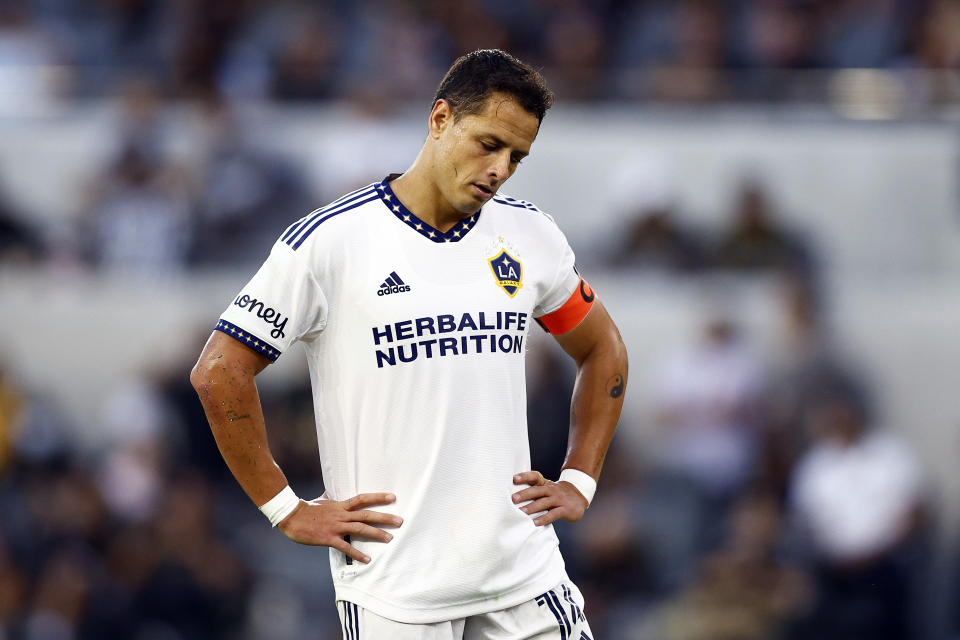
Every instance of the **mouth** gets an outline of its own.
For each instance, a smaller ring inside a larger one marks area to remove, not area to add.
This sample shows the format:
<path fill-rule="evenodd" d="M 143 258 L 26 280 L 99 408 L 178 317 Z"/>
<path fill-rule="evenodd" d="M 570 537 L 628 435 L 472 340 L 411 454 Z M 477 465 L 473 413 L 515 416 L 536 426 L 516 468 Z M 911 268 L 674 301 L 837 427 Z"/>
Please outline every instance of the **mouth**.
<path fill-rule="evenodd" d="M 489 199 L 495 192 L 488 186 L 477 183 L 473 183 L 472 186 L 476 194 L 485 199 Z"/>

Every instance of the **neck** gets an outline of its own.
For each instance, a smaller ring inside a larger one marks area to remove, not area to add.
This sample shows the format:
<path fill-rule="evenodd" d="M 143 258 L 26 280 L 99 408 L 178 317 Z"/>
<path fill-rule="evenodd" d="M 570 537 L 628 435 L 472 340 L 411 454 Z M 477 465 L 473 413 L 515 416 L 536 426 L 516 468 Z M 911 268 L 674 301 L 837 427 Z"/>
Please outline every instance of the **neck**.
<path fill-rule="evenodd" d="M 404 206 L 425 222 L 441 232 L 446 232 L 462 220 L 465 215 L 452 207 L 442 194 L 432 177 L 429 161 L 425 157 L 423 149 L 408 170 L 389 184 Z"/>

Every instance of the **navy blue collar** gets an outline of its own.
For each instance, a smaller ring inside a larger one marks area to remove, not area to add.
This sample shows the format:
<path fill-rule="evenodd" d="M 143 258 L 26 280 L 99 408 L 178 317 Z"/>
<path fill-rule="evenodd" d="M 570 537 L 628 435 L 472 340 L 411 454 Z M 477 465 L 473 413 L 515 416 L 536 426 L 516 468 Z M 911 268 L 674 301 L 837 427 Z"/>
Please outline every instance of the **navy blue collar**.
<path fill-rule="evenodd" d="M 442 232 L 422 220 L 406 208 L 393 191 L 389 183 L 393 179 L 397 178 L 401 174 L 391 174 L 376 185 L 378 195 L 391 212 L 401 221 L 431 241 L 438 243 L 456 242 L 462 239 L 475 225 L 479 218 L 481 212 L 479 210 L 470 217 L 462 220 L 446 232 Z"/>

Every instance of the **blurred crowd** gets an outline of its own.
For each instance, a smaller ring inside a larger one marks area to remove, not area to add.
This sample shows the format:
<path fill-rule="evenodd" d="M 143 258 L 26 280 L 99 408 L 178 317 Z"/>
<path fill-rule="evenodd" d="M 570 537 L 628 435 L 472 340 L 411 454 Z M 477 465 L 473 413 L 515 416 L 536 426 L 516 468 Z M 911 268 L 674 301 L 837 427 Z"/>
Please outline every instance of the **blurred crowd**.
<path fill-rule="evenodd" d="M 772 267 L 782 280 L 783 336 L 775 353 L 762 350 L 728 305 L 708 305 L 699 330 L 631 383 L 633 392 L 651 396 L 650 426 L 623 420 L 606 464 L 598 496 L 583 522 L 557 526 L 569 571 L 586 595 L 595 637 L 611 640 L 905 640 L 923 637 L 933 518 L 927 479 L 910 446 L 881 424 L 869 385 L 841 356 L 824 322 L 819 301 L 803 272 Z M 190 361 L 132 378 L 106 393 L 96 416 L 65 416 L 41 389 L 25 388 L 0 370 L 0 550 L 0 638 L 32 640 L 123 638 L 142 640 L 338 638 L 339 632 L 325 552 L 291 544 L 265 521 L 226 470 L 187 377 Z M 566 442 L 573 365 L 545 340 L 529 353 L 528 413 L 533 467 L 556 478 Z M 291 386 L 261 390 L 272 451 L 299 494 L 322 494 L 310 389 L 305 379 Z M 652 427 L 655 436 L 642 449 L 633 445 L 628 432 Z M 94 446 L 76 441 L 76 433 L 91 428 L 103 435 Z M 190 337 L 198 352 L 205 334 Z"/>
<path fill-rule="evenodd" d="M 11 195 L 4 164 L 0 166 L 0 261 L 18 263 L 44 262 L 139 273 L 175 272 L 196 267 L 258 263 L 281 228 L 274 222 L 292 220 L 358 183 L 305 175 L 303 163 L 267 149 L 240 113 L 245 105 L 310 100 L 325 104 L 347 101 L 354 114 L 381 115 L 393 105 L 430 96 L 453 57 L 477 47 L 503 47 L 541 68 L 565 105 L 577 100 L 799 101 L 820 99 L 801 78 L 813 71 L 868 67 L 893 73 L 918 69 L 944 70 L 942 78 L 926 88 L 908 81 L 902 94 L 910 99 L 960 99 L 960 0 L 845 0 L 839 3 L 810 0 L 693 0 L 678 2 L 517 0 L 484 2 L 389 1 L 267 2 L 263 0 L 184 2 L 149 0 L 0 0 L 0 116 L 33 117 L 34 98 L 48 92 L 71 105 L 84 98 L 106 98 L 112 109 L 112 150 L 65 212 L 32 212 Z M 784 259 L 794 267 L 811 268 L 815 261 L 803 239 L 774 220 L 764 185 L 746 179 L 727 228 L 717 234 L 689 228 L 669 201 L 636 213 L 627 235 L 607 258 L 620 266 L 640 265 L 695 272 L 713 268 L 746 268 Z M 181 103 L 195 115 L 187 154 L 169 148 L 170 110 Z"/>
<path fill-rule="evenodd" d="M 624 418 L 605 468 L 601 489 L 584 522 L 557 527 L 571 575 L 585 593 L 596 637 L 612 640 L 904 640 L 922 637 L 927 623 L 934 513 L 928 482 L 912 448 L 883 424 L 870 386 L 835 343 L 826 319 L 816 239 L 783 224 L 764 185 L 748 176 L 736 191 L 726 225 L 712 233 L 692 227 L 669 198 L 639 200 L 624 213 L 628 231 L 596 262 L 609 272 L 708 282 L 718 277 L 748 280 L 757 276 L 777 282 L 782 324 L 774 350 L 762 348 L 722 289 L 705 297 L 697 330 L 632 381 L 631 389 L 651 399 L 646 426 Z M 33 640 L 118 637 L 144 639 L 339 637 L 325 553 L 291 544 L 270 528 L 228 474 L 186 375 L 192 363 L 183 361 L 166 370 L 146 373 L 107 393 L 97 416 L 64 416 L 48 398 L 0 373 L 0 508 L 6 515 L 0 522 L 0 638 Z M 256 180 L 259 150 L 243 151 L 224 105 L 212 102 L 206 115 L 211 128 L 203 188 L 187 188 L 185 176 L 158 170 L 152 130 L 131 125 L 81 221 L 78 259 L 94 268 L 156 272 L 256 258 L 257 225 L 277 220 L 269 202 L 294 202 L 302 195 L 294 172 L 271 181 L 276 163 L 263 163 L 263 180 Z M 564 454 L 573 371 L 563 354 L 540 345 L 529 353 L 528 413 L 533 467 L 555 478 Z M 303 378 L 292 386 L 262 390 L 273 453 L 300 494 L 322 494 L 310 389 Z M 21 230 L 0 247 L 9 260 L 44 261 L 43 243 Z M 236 237 L 238 247 L 195 245 L 202 223 L 212 238 Z M 93 447 L 70 440 L 85 429 L 106 435 Z M 630 433 L 651 432 L 641 447 Z M 204 335 L 192 338 L 198 353 Z"/>
<path fill-rule="evenodd" d="M 955 0 L 687 0 L 680 2 L 625 0 L 463 0 L 454 3 L 437 0 L 327 0 L 323 2 L 248 0 L 165 1 L 159 0 L 4 0 L 0 5 L 0 63 L 9 93 L 28 104 L 33 94 L 49 93 L 79 97 L 108 95 L 129 76 L 151 77 L 171 96 L 195 96 L 215 91 L 234 97 L 295 100 L 348 98 L 381 104 L 429 95 L 454 57 L 477 48 L 500 47 L 545 70 L 549 82 L 564 99 L 639 98 L 672 101 L 804 98 L 817 90 L 804 81 L 783 84 L 785 70 L 817 70 L 845 68 L 956 69 L 960 61 L 960 4 Z"/>
<path fill-rule="evenodd" d="M 591 606 L 591 623 L 599 637 L 617 640 L 900 640 L 927 637 L 933 523 L 930 484 L 910 444 L 881 424 L 869 381 L 842 355 L 823 319 L 822 306 L 806 279 L 787 275 L 780 290 L 784 322 L 775 350 L 763 350 L 729 304 L 711 302 L 701 316 L 701 329 L 686 342 L 664 352 L 642 378 L 631 380 L 633 391 L 651 398 L 650 425 L 622 421 L 589 517 L 577 525 L 561 525 L 561 538 L 573 577 L 579 581 Z M 549 426 L 539 423 L 542 408 L 562 403 L 573 379 L 548 373 L 531 391 L 531 441 L 535 454 L 552 428 L 554 465 L 565 430 L 565 418 L 556 415 Z M 628 437 L 637 430 L 653 431 L 642 447 Z M 546 367 L 564 371 L 560 360 Z"/>
<path fill-rule="evenodd" d="M 316 196 L 308 186 L 302 169 L 290 158 L 269 151 L 246 134 L 229 103 L 215 95 L 208 95 L 191 110 L 196 121 L 188 125 L 191 139 L 188 153 L 177 155 L 170 149 L 169 109 L 152 81 L 131 81 L 113 104 L 110 150 L 102 167 L 92 166 L 89 181 L 77 189 L 74 209 L 52 217 L 37 216 L 16 206 L 0 187 L 0 261 L 19 265 L 53 264 L 63 268 L 94 269 L 103 272 L 150 275 L 182 272 L 187 269 L 262 262 L 283 226 L 316 206 Z"/>
<path fill-rule="evenodd" d="M 182 273 L 197 269 L 258 267 L 285 226 L 318 204 L 342 195 L 336 188 L 354 189 L 359 183 L 329 185 L 307 175 L 307 167 L 285 152 L 269 150 L 244 121 L 244 111 L 222 96 L 208 94 L 191 109 L 192 123 L 178 123 L 191 139 L 187 153 L 172 149 L 169 132 L 170 106 L 150 81 L 131 81 L 112 104 L 110 149 L 102 166 L 91 166 L 89 180 L 77 188 L 72 210 L 44 216 L 17 206 L 3 190 L 4 174 L 0 164 L 0 264 L 53 265 L 59 268 L 144 276 Z M 802 229 L 791 228 L 778 213 L 776 205 L 761 178 L 744 174 L 723 223 L 716 229 L 692 226 L 667 177 L 644 177 L 650 168 L 627 166 L 610 193 L 624 192 L 607 205 L 609 215 L 624 223 L 598 255 L 585 255 L 586 261 L 620 269 L 639 269 L 693 276 L 715 271 L 774 271 L 791 273 L 815 286 L 818 259 Z M 368 161 L 360 172 L 365 182 L 382 176 L 368 174 L 375 162 Z"/>
<path fill-rule="evenodd" d="M 392 101 L 428 98 L 453 57 L 479 47 L 503 47 L 541 68 L 563 100 L 603 98 L 684 101 L 804 99 L 817 89 L 793 80 L 810 71 L 872 66 L 892 71 L 960 68 L 960 0 L 764 0 L 663 2 L 542 0 L 327 2 L 104 0 L 0 0 L 0 108 L 44 96 L 115 99 L 114 144 L 71 212 L 53 219 L 33 215 L 4 194 L 0 166 L 0 268 L 54 265 L 105 273 L 163 274 L 226 266 L 237 272 L 258 265 L 285 224 L 336 194 L 304 175 L 302 165 L 253 141 L 235 107 L 237 99 L 350 101 L 374 113 L 388 109 Z M 695 228 L 671 198 L 631 199 L 635 206 L 615 213 L 627 222 L 604 253 L 584 258 L 598 269 L 687 280 L 759 275 L 777 280 L 783 321 L 775 351 L 764 348 L 728 303 L 705 304 L 696 332 L 630 383 L 650 398 L 649 426 L 623 420 L 620 432 L 653 431 L 642 448 L 626 435 L 615 439 L 595 502 L 582 523 L 557 527 L 571 575 L 585 593 L 595 637 L 610 640 L 900 640 L 926 637 L 933 525 L 929 481 L 910 446 L 885 427 L 871 381 L 849 362 L 826 321 L 821 249 L 815 236 L 787 225 L 761 179 L 744 175 L 721 226 Z M 192 361 L 144 374 L 106 392 L 97 416 L 67 415 L 46 393 L 7 374 L 0 365 L 0 640 L 132 639 L 143 640 L 338 638 L 326 553 L 294 545 L 268 526 L 223 465 L 187 375 Z M 556 349 L 530 351 L 529 424 L 534 468 L 556 478 L 564 455 L 573 371 Z M 306 379 L 291 387 L 262 389 L 272 451 L 300 495 L 322 494 L 310 391 Z M 174 97 L 191 99 L 197 119 L 188 155 L 171 153 L 165 115 Z M 75 440 L 85 429 L 108 435 L 96 447 Z M 188 337 L 199 354 L 205 334 Z M 949 630 L 960 638 L 960 615 Z"/>
<path fill-rule="evenodd" d="M 108 442 L 92 451 L 73 440 L 77 425 L 34 390 L 22 389 L 0 370 L 0 502 L 6 514 L 0 522 L 0 638 L 46 640 L 76 638 L 291 638 L 316 622 L 309 611 L 298 617 L 298 609 L 316 608 L 306 600 L 323 584 L 316 576 L 327 570 L 325 554 L 305 554 L 304 574 L 291 579 L 289 554 L 296 546 L 277 545 L 276 531 L 263 523 L 230 478 L 209 433 L 182 363 L 176 370 L 134 380 L 105 397 L 100 415 L 90 420 L 109 430 Z M 271 445 L 292 481 L 307 490 L 318 484 L 319 469 L 308 390 L 301 389 L 263 398 L 271 421 L 285 426 L 271 433 Z M 335 637 L 319 626 L 312 637 Z M 330 602 L 331 593 L 317 596 Z"/>

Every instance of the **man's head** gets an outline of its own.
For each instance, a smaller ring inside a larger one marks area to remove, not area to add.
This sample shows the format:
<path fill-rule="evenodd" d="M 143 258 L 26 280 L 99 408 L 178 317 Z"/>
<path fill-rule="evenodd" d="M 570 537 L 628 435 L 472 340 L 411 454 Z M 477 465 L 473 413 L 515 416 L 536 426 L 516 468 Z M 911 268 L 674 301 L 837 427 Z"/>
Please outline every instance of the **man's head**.
<path fill-rule="evenodd" d="M 808 411 L 808 423 L 815 438 L 846 445 L 856 442 L 870 429 L 872 408 L 868 393 L 863 386 L 851 375 L 845 372 L 834 371 L 820 374 L 817 388 L 813 389 L 813 394 Z"/>
<path fill-rule="evenodd" d="M 457 59 L 441 81 L 434 99 L 434 104 L 440 99 L 448 102 L 457 121 L 466 115 L 474 115 L 483 111 L 483 103 L 494 93 L 508 94 L 528 113 L 535 115 L 539 125 L 553 101 L 553 94 L 546 86 L 544 79 L 536 70 L 501 50 L 490 49 L 474 51 Z"/>
<path fill-rule="evenodd" d="M 515 171 L 521 159 L 528 155 L 546 110 L 550 107 L 553 97 L 539 73 L 527 65 L 500 50 L 481 50 L 463 56 L 456 61 L 441 82 L 429 119 L 429 133 L 426 148 L 433 180 L 443 199 L 456 211 L 465 216 L 473 215 Z"/>

